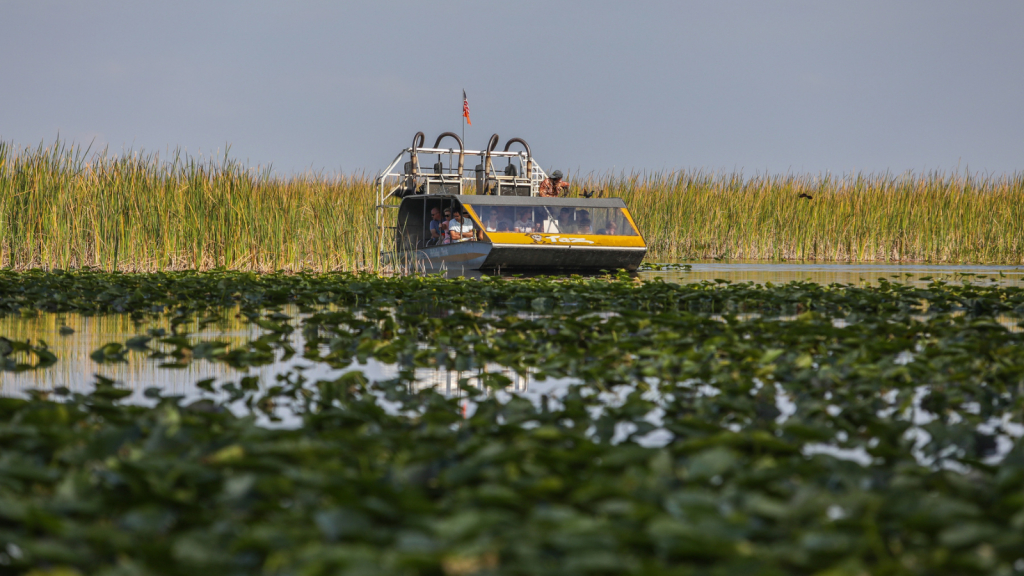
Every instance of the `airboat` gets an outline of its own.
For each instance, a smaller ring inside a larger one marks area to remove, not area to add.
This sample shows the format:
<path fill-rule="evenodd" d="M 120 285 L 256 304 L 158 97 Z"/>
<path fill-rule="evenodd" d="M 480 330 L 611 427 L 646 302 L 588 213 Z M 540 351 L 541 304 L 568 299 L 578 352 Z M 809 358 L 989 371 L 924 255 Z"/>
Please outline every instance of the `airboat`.
<path fill-rule="evenodd" d="M 622 198 L 541 197 L 538 189 L 547 176 L 533 157 L 529 145 L 521 138 L 510 138 L 499 151 L 500 136 L 493 134 L 483 150 L 466 150 L 459 135 L 447 131 L 438 136 L 432 148 L 425 147 L 425 135 L 418 131 L 410 147 L 403 149 L 375 179 L 378 264 L 385 269 L 427 272 L 509 271 L 559 272 L 563 271 L 636 270 L 646 253 L 646 244 Z M 478 159 L 472 170 L 465 170 L 467 157 Z M 454 141 L 457 147 L 441 148 L 445 140 Z M 464 230 L 459 234 L 448 234 L 448 228 Z"/>

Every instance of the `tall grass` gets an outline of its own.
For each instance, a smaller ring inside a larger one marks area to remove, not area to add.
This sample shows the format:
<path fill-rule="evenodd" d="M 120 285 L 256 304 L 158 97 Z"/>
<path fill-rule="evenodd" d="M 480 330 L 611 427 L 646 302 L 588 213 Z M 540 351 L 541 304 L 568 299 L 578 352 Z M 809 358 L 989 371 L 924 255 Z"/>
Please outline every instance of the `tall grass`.
<path fill-rule="evenodd" d="M 982 177 L 964 174 L 851 175 L 837 178 L 830 175 L 759 175 L 748 177 L 733 173 L 714 173 L 697 170 L 685 172 L 637 174 L 597 178 L 582 182 L 583 187 L 603 189 L 605 195 L 623 197 L 642 229 L 654 260 L 699 259 L 729 259 L 964 263 L 1024 263 L 1024 173 Z"/>
<path fill-rule="evenodd" d="M 374 189 L 367 175 L 333 176 L 311 173 L 279 178 L 266 168 L 244 166 L 229 158 L 205 161 L 176 152 L 166 159 L 154 154 L 97 154 L 60 143 L 21 150 L 0 141 L 0 266 L 18 269 L 94 267 L 127 271 L 226 268 L 249 270 L 351 270 L 372 268 L 375 262 Z M 602 195 L 624 197 L 650 247 L 648 260 L 721 259 L 983 263 L 1024 263 L 1024 174 L 987 177 L 960 174 L 815 176 L 811 175 L 752 175 L 696 171 L 608 176 L 577 180 L 575 189 L 602 189 Z"/>
<path fill-rule="evenodd" d="M 202 161 L 177 152 L 165 160 L 154 154 L 111 155 L 106 153 L 89 155 L 79 147 L 60 145 L 19 150 L 0 142 L 0 266 L 19 268 L 41 267 L 56 268 L 96 267 L 126 271 L 227 268 L 263 271 L 281 269 L 339 270 L 369 267 L 373 261 L 373 195 L 369 179 L 363 176 L 335 177 L 307 174 L 283 178 L 272 175 L 269 169 L 246 167 L 230 159 Z"/>

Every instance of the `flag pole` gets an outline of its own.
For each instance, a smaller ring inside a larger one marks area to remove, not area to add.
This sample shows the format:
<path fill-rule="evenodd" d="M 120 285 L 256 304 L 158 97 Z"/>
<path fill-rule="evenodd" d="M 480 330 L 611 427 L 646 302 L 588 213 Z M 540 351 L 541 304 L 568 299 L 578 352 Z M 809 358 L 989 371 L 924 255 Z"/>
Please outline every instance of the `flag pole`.
<path fill-rule="evenodd" d="M 465 147 L 465 129 L 467 123 L 471 125 L 471 121 L 469 115 L 468 99 L 464 89 L 463 90 L 463 101 L 462 116 L 463 120 L 462 129 L 462 134 L 463 144 Z"/>

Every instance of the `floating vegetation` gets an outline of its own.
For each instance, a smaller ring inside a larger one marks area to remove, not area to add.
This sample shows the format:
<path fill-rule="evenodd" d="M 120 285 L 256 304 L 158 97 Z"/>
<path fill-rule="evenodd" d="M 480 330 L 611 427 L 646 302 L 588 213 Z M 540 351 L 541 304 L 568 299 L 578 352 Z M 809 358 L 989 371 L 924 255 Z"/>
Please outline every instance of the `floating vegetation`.
<path fill-rule="evenodd" d="M 56 363 L 57 359 L 55 355 L 49 351 L 45 341 L 36 347 L 29 342 L 12 341 L 0 335 L 0 372 L 21 372 L 41 368 L 46 368 Z M 34 362 L 17 361 L 18 356 L 27 357 L 34 357 Z"/>
<path fill-rule="evenodd" d="M 98 155 L 63 143 L 18 150 L 0 141 L 0 267 L 61 269 L 95 267 L 106 270 L 141 271 L 223 268 L 269 272 L 279 270 L 368 270 L 376 260 L 373 178 L 365 175 L 334 176 L 312 173 L 281 177 L 264 168 L 245 166 L 229 158 L 202 160 L 177 152 L 163 158 L 155 154 Z M 838 178 L 828 175 L 747 176 L 696 170 L 580 180 L 571 193 L 602 188 L 602 195 L 623 197 L 636 219 L 649 248 L 649 260 L 720 259 L 980 263 L 1024 263 L 1024 173 L 1004 176 L 859 174 Z"/>
<path fill-rule="evenodd" d="M 876 278 L 878 285 L 820 284 L 799 281 L 782 284 L 732 283 L 722 280 L 681 285 L 658 281 L 642 282 L 622 271 L 601 277 L 559 277 L 505 278 L 498 276 L 474 279 L 433 276 L 381 277 L 369 274 L 335 273 L 283 273 L 261 274 L 219 270 L 206 272 L 166 272 L 146 274 L 115 274 L 85 270 L 56 272 L 36 271 L 16 272 L 0 269 L 0 314 L 34 314 L 39 311 L 96 314 L 166 315 L 183 320 L 204 312 L 217 313 L 236 306 L 249 315 L 291 304 L 308 313 L 326 305 L 363 309 L 393 308 L 400 305 L 446 309 L 540 311 L 559 309 L 632 311 L 648 313 L 675 312 L 794 314 L 812 311 L 839 317 L 853 313 L 869 314 L 968 311 L 975 314 L 1024 313 L 1024 287 L 971 283 L 978 276 L 964 275 L 959 283 L 925 277 L 929 284 L 920 286 L 884 277 Z"/>
<path fill-rule="evenodd" d="M 0 566 L 46 573 L 273 574 L 385 573 L 406 574 L 1010 574 L 1024 556 L 1024 417 L 1024 334 L 1006 317 L 1024 314 L 1024 289 L 934 282 L 924 287 L 885 281 L 868 286 L 639 283 L 625 274 L 603 278 L 455 279 L 334 274 L 262 275 L 222 272 L 140 275 L 94 273 L 0 273 L 0 310 L 12 315 L 54 311 L 209 318 L 229 308 L 261 327 L 261 335 L 244 346 L 189 338 L 184 321 L 98 348 L 95 362 L 120 362 L 126 354 L 154 355 L 159 363 L 217 362 L 241 369 L 295 354 L 307 362 L 351 369 L 335 379 L 311 381 L 298 369 L 265 383 L 241 372 L 236 380 L 198 382 L 202 396 L 185 398 L 150 388 L 142 405 L 124 403 L 132 391 L 100 376 L 89 395 L 59 389 L 33 391 L 28 398 L 0 398 Z M 462 399 L 415 386 L 415 370 L 428 366 L 474 372 L 483 389 L 463 383 Z M 484 369 L 493 363 L 569 382 L 557 392 L 529 395 L 507 394 L 508 377 Z M 371 359 L 398 366 L 397 378 L 372 383 L 359 368 Z M 290 333 L 302 333 L 302 347 L 290 347 Z M 292 318 L 279 309 L 287 303 L 302 311 Z"/>

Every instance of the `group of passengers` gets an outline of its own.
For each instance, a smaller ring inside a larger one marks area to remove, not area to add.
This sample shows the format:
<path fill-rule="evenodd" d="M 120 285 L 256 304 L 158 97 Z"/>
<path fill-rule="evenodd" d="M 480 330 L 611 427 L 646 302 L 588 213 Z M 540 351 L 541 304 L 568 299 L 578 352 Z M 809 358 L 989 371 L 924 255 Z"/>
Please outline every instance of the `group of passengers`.
<path fill-rule="evenodd" d="M 532 209 L 519 209 L 519 218 L 515 218 L 515 210 L 511 207 L 492 207 L 484 210 L 483 229 L 487 232 L 533 232 Z"/>
<path fill-rule="evenodd" d="M 485 232 L 503 232 L 565 234 L 595 234 L 589 212 L 585 210 L 566 207 L 560 209 L 557 219 L 543 217 L 549 214 L 545 208 L 529 208 L 495 207 L 489 209 L 486 213 L 483 225 Z M 596 234 L 617 235 L 617 226 L 613 220 L 609 219 L 605 227 Z"/>
<path fill-rule="evenodd" d="M 447 244 L 469 241 L 482 240 L 482 232 L 476 230 L 468 213 L 464 208 L 447 208 L 441 209 L 436 207 L 431 210 L 431 220 L 429 226 L 431 238 L 425 242 L 427 246 Z"/>
<path fill-rule="evenodd" d="M 477 229 L 465 208 L 435 208 L 431 209 L 431 220 L 429 226 L 430 238 L 425 245 L 429 246 L 468 241 L 483 240 L 483 232 L 494 232 L 568 234 L 590 235 L 588 234 L 618 235 L 616 222 L 609 217 L 604 228 L 594 231 L 589 211 L 564 207 L 560 209 L 557 219 L 544 218 L 548 210 L 537 208 L 489 207 L 483 213 L 482 230 Z"/>
<path fill-rule="evenodd" d="M 507 208 L 489 208 L 486 212 L 483 223 L 484 230 L 488 232 L 512 232 L 512 223 L 513 219 L 509 217 Z"/>

